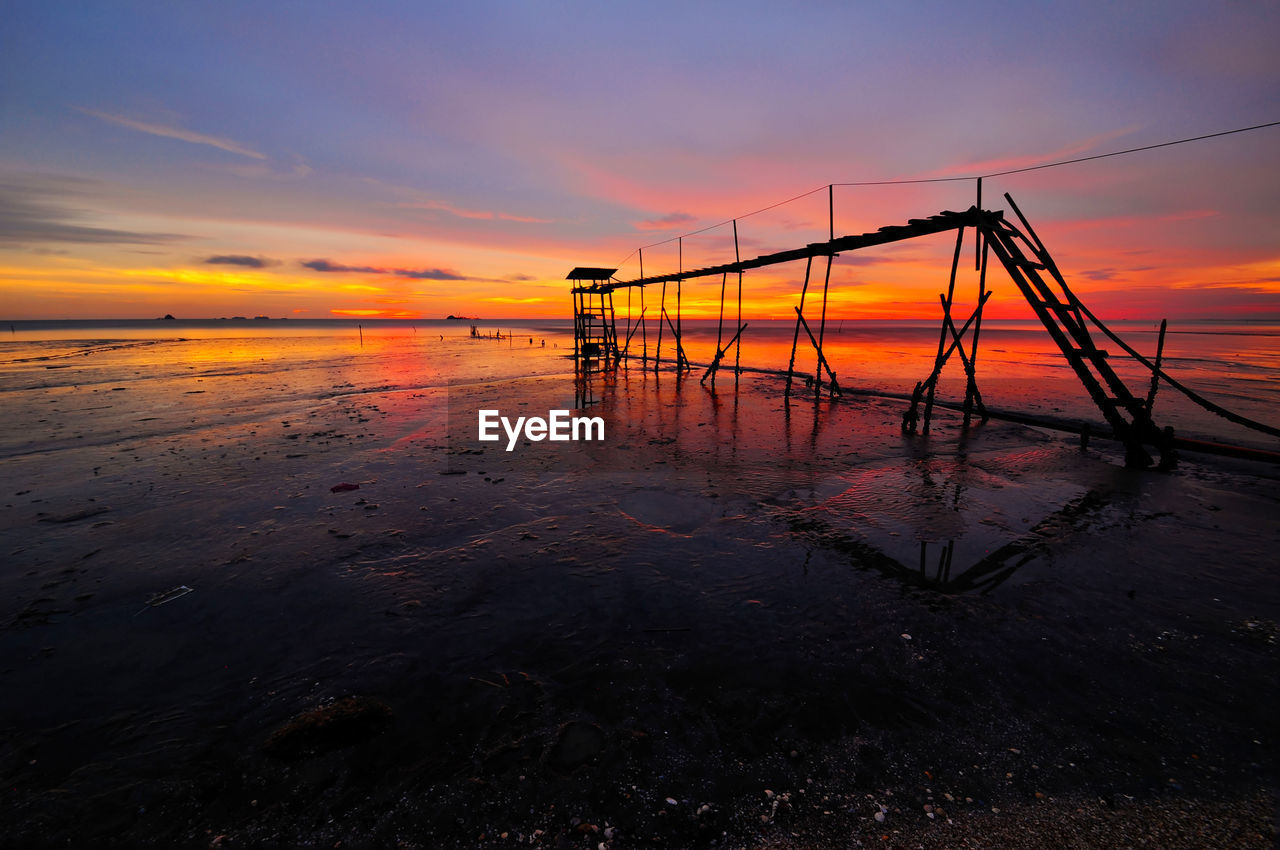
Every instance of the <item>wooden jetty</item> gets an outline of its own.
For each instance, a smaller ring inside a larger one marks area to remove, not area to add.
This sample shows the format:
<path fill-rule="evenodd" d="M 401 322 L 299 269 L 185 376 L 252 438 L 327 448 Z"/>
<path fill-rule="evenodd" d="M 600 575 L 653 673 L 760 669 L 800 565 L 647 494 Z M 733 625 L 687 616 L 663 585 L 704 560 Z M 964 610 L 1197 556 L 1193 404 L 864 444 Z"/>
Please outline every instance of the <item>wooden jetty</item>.
<path fill-rule="evenodd" d="M 803 260 L 806 264 L 790 359 L 784 374 L 789 395 L 796 377 L 818 393 L 845 394 L 823 350 L 831 268 L 837 254 L 952 231 L 957 235 L 947 290 L 940 295 L 943 317 L 933 369 L 914 387 L 901 425 L 906 433 L 929 432 L 937 381 L 952 354 L 958 355 L 967 378 L 964 402 L 959 405 L 966 428 L 975 414 L 984 420 L 990 417 L 974 377 L 984 307 L 989 297 L 987 274 L 989 258 L 994 255 L 1056 344 L 1110 427 L 1110 436 L 1124 445 L 1126 465 L 1144 467 L 1154 463 L 1148 447 L 1158 450 L 1162 468 L 1175 464 L 1177 446 L 1196 447 L 1175 437 L 1171 428 L 1158 428 L 1152 417 L 1156 389 L 1161 379 L 1219 415 L 1279 437 L 1280 431 L 1225 411 L 1180 385 L 1162 371 L 1160 352 L 1153 363 L 1140 356 L 1094 316 L 1070 288 L 1043 242 L 1009 195 L 1003 195 L 1022 229 L 998 211 L 973 206 L 962 212 L 949 211 L 860 234 L 835 237 L 833 211 L 828 241 L 746 259 L 739 256 L 737 226 L 734 221 L 735 261 L 696 269 L 683 269 L 683 246 L 680 242 L 680 268 L 675 272 L 645 277 L 641 251 L 639 278 L 617 281 L 614 269 L 578 267 L 569 273 L 575 318 L 575 357 L 582 368 L 605 370 L 636 356 L 656 371 L 662 362 L 664 330 L 670 334 L 669 355 L 679 375 L 692 369 L 681 343 L 680 288 L 686 279 L 722 276 L 716 352 L 701 379 L 712 384 L 731 348 L 735 350 L 733 376 L 741 374 L 740 342 L 747 325 L 741 318 L 742 275 L 748 270 Z M 958 268 L 966 229 L 975 236 L 975 269 L 979 274 L 977 303 L 971 314 L 960 323 L 952 313 Z M 1111 366 L 1111 352 L 1099 346 L 1097 335 L 1110 340 L 1153 372 L 1151 386 L 1144 394 L 1129 388 Z M 639 290 L 641 311 L 634 325 L 629 318 L 623 344 L 619 345 L 613 303 L 613 292 Z M 659 285 L 656 346 L 650 355 L 645 289 Z M 725 303 L 731 274 L 737 277 L 737 314 L 734 333 L 725 343 Z M 821 303 L 815 329 L 804 311 L 823 259 Z M 805 339 L 816 356 L 815 371 L 803 375 L 795 370 L 797 349 Z M 669 284 L 674 291 L 674 320 L 667 310 Z M 1080 436 L 1085 445 L 1091 434 L 1086 426 Z M 1159 348 L 1163 350 L 1164 328 L 1162 324 Z M 637 331 L 639 354 L 633 352 Z"/>

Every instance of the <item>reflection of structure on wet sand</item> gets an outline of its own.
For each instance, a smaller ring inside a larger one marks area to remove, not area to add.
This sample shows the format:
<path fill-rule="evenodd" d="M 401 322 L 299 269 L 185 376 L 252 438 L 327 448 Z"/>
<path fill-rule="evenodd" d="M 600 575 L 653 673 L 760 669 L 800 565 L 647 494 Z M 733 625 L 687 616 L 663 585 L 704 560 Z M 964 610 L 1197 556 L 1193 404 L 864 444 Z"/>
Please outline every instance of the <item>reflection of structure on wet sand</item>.
<path fill-rule="evenodd" d="M 746 270 L 802 260 L 806 263 L 789 363 L 783 372 L 788 395 L 797 377 L 819 397 L 825 388 L 832 398 L 845 394 L 823 350 L 832 263 L 839 253 L 956 230 L 957 234 L 947 291 L 939 296 L 944 316 L 933 368 L 915 387 L 901 422 L 904 434 L 929 433 L 939 375 L 953 354 L 958 355 L 967 377 L 962 420 L 967 428 L 975 411 L 983 421 L 991 416 L 974 379 L 983 308 L 990 295 L 985 281 L 989 254 L 994 253 L 1085 388 L 1110 428 L 1095 435 L 1112 438 L 1124 444 L 1126 465 L 1143 467 L 1154 462 L 1146 447 L 1157 448 L 1162 468 L 1175 464 L 1177 447 L 1190 445 L 1175 439 L 1171 428 L 1157 428 L 1151 415 L 1160 378 L 1210 411 L 1251 428 L 1280 436 L 1280 430 L 1248 420 L 1214 405 L 1166 375 L 1161 367 L 1164 325 L 1155 362 L 1148 361 L 1105 326 L 1071 290 L 1049 252 L 1008 194 L 1004 196 L 1023 229 L 1006 220 L 1003 212 L 971 207 L 963 212 L 948 212 L 859 235 L 834 237 L 834 209 L 830 209 L 830 240 L 745 260 L 740 258 L 736 221 L 734 225 L 734 262 L 684 271 L 682 240 L 680 268 L 674 273 L 645 276 L 640 252 L 640 278 L 623 282 L 613 278 L 616 269 L 578 267 L 569 273 L 575 318 L 575 357 L 581 371 L 603 371 L 637 357 L 649 368 L 648 308 L 644 303 L 645 287 L 661 284 L 652 367 L 656 373 L 662 362 L 664 332 L 674 340 L 676 374 L 684 375 L 691 367 L 681 342 L 681 283 L 690 278 L 722 276 L 715 355 L 701 378 L 713 387 L 722 362 L 733 347 L 735 384 L 741 371 L 740 344 L 747 325 L 741 321 L 742 277 Z M 980 273 L 977 305 L 959 327 L 953 314 L 957 273 L 966 227 L 976 233 L 975 268 Z M 1129 388 L 1110 365 L 1110 353 L 1098 346 L 1095 332 L 1105 336 L 1152 373 L 1151 387 L 1145 396 Z M 629 308 L 624 343 L 619 345 L 613 301 L 614 290 L 639 288 L 641 310 L 633 326 Z M 811 280 L 816 284 L 815 258 L 827 258 L 816 326 L 804 314 Z M 737 274 L 736 329 L 725 344 L 725 300 L 729 274 Z M 802 329 L 817 361 L 811 374 L 795 371 Z M 1071 427 L 1086 445 L 1094 430 L 1087 424 Z M 674 284 L 675 320 L 667 310 L 668 283 Z M 1062 429 L 1063 423 L 1046 420 L 1035 424 Z"/>
<path fill-rule="evenodd" d="M 858 562 L 869 565 L 906 585 L 926 588 L 948 594 L 988 593 L 1007 580 L 1019 569 L 1078 532 L 1090 516 L 1106 506 L 1106 500 L 1096 492 L 1092 491 L 1068 502 L 1042 519 L 1019 536 L 1005 543 L 964 568 L 954 568 L 956 538 L 941 542 L 919 539 L 919 566 L 905 564 L 869 543 L 831 527 L 827 522 L 809 517 L 793 520 L 792 528 L 819 541 L 824 546 L 853 555 Z"/>

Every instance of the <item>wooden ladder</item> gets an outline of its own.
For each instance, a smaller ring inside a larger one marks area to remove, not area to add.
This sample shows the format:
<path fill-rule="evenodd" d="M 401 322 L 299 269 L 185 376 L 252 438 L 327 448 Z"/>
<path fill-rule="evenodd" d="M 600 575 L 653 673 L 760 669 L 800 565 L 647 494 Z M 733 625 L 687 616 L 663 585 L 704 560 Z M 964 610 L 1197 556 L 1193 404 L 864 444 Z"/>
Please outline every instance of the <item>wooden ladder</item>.
<path fill-rule="evenodd" d="M 1006 193 L 1005 198 L 1025 229 L 1025 234 L 1003 218 L 987 220 L 981 228 L 988 244 L 1062 352 L 1112 429 L 1114 436 L 1126 446 L 1126 466 L 1147 467 L 1154 461 L 1144 446 L 1152 445 L 1161 449 L 1162 461 L 1174 457 L 1169 449 L 1170 435 L 1155 428 L 1145 399 L 1131 392 L 1108 362 L 1109 353 L 1096 345 L 1084 317 L 1080 301 L 1067 284 L 1049 253 L 1010 196 Z"/>
<path fill-rule="evenodd" d="M 611 361 L 615 362 L 620 356 L 617 342 L 612 290 L 584 290 L 577 293 L 578 302 L 575 317 L 576 352 L 582 361 L 598 358 L 602 369 Z"/>

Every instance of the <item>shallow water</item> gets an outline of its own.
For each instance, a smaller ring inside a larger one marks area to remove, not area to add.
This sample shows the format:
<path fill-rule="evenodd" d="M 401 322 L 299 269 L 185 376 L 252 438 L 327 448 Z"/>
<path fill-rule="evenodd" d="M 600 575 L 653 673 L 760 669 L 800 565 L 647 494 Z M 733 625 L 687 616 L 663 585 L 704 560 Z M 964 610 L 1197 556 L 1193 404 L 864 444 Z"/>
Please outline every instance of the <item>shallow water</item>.
<path fill-rule="evenodd" d="M 0 684 L 11 696 L 0 709 L 0 774 L 14 795 L 5 818 L 16 834 L 173 845 L 231 833 L 245 844 L 415 836 L 424 846 L 473 845 L 504 830 L 572 832 L 571 816 L 619 825 L 646 845 L 691 846 L 759 827 L 762 789 L 809 789 L 854 812 L 869 792 L 919 795 L 918 778 L 979 801 L 1114 788 L 1144 794 L 1171 774 L 1207 794 L 1274 779 L 1268 724 L 1280 591 L 1274 579 L 1276 480 L 1264 467 L 1189 459 L 1174 475 L 1123 469 L 1116 450 L 996 422 L 963 433 L 954 414 L 940 414 L 929 437 L 902 436 L 899 399 L 787 400 L 776 377 L 721 375 L 719 391 L 631 367 L 585 388 L 608 427 L 603 443 L 523 443 L 511 452 L 475 440 L 475 411 L 485 406 L 535 413 L 572 404 L 582 390 L 565 370 L 566 332 L 546 324 L 502 341 L 395 326 L 364 334 L 349 325 L 322 334 L 215 336 L 124 348 L 125 334 L 14 343 L 4 373 L 3 477 Z M 293 715 L 349 693 L 380 699 L 394 717 L 385 733 L 293 765 L 263 754 L 263 741 Z M 927 331 L 894 330 L 878 373 L 891 385 L 931 357 Z M 1009 763 L 1011 746 L 1034 756 L 1040 775 Z M 1070 383 L 1040 380 L 1039 404 L 1054 404 L 1053 389 Z"/>

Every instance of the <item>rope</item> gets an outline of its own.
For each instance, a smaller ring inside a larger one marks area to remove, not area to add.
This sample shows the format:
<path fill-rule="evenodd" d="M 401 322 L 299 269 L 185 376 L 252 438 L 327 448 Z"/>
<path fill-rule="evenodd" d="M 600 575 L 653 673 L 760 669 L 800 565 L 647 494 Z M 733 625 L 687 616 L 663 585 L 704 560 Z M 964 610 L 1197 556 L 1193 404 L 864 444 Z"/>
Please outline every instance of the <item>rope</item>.
<path fill-rule="evenodd" d="M 1005 176 L 1141 152 L 1279 126 L 1280 120 L 1250 126 L 1089 156 L 1044 163 L 1039 165 L 982 174 L 928 178 L 915 178 L 832 183 L 813 189 L 746 214 L 660 241 L 641 246 L 630 253 L 618 263 L 619 268 L 640 250 L 665 244 L 690 236 L 698 235 L 741 219 L 748 218 L 803 198 L 834 186 L 850 187 L 867 186 L 920 184 L 974 181 L 990 177 Z"/>
<path fill-rule="evenodd" d="M 1192 401 L 1210 412 L 1250 429 L 1280 437 L 1280 428 L 1273 427 L 1228 410 L 1205 398 L 1168 375 L 1164 370 L 1156 366 L 1126 343 L 1102 322 L 1080 301 L 1072 295 L 1073 306 L 1077 307 L 1109 338 L 1155 375 L 1167 382 L 1173 388 L 1181 392 Z"/>

